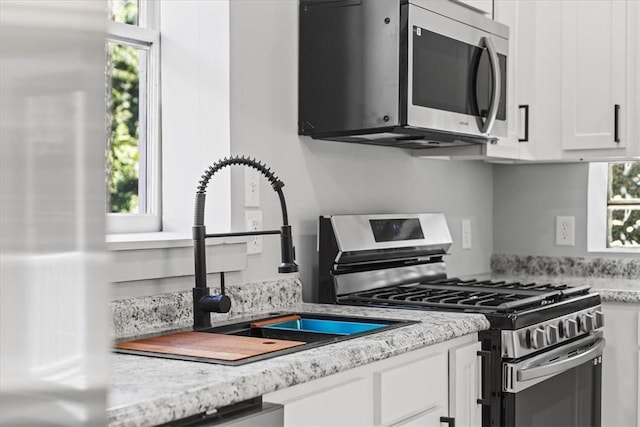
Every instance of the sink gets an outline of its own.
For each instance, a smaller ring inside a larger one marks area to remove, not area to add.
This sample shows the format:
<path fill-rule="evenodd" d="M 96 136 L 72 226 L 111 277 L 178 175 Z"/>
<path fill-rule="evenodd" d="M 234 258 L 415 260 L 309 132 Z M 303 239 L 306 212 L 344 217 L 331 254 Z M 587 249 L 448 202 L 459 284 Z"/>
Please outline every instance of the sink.
<path fill-rule="evenodd" d="M 268 315 L 204 329 L 182 331 L 139 337 L 116 343 L 115 352 L 156 357 L 221 364 L 235 366 L 266 359 L 380 332 L 416 323 L 415 321 L 309 313 L 272 313 Z"/>
<path fill-rule="evenodd" d="M 263 327 L 267 329 L 274 329 L 288 331 L 295 331 L 316 333 L 342 335 L 351 335 L 364 332 L 371 331 L 388 326 L 388 323 L 376 323 L 349 321 L 342 320 L 324 319 L 301 318 L 299 319 L 271 324 Z"/>

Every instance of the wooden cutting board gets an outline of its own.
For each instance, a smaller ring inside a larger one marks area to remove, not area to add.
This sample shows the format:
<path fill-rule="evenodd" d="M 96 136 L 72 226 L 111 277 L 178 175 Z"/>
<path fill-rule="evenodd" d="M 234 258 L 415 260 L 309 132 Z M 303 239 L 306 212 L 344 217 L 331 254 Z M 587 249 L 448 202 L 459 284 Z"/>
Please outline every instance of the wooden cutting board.
<path fill-rule="evenodd" d="M 121 349 L 187 356 L 209 358 L 230 361 L 234 361 L 275 351 L 294 347 L 306 344 L 306 342 L 228 335 L 200 332 L 179 332 L 165 335 L 118 343 L 116 347 Z"/>

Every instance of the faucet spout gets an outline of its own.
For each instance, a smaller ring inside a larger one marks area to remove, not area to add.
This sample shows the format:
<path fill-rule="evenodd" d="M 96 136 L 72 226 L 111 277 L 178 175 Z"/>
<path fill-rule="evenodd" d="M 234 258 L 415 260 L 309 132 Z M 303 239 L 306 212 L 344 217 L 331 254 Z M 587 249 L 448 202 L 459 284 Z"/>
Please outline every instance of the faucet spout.
<path fill-rule="evenodd" d="M 285 185 L 272 171 L 259 161 L 243 156 L 234 156 L 217 161 L 209 167 L 203 174 L 198 186 L 195 200 L 193 234 L 194 246 L 195 285 L 193 289 L 194 329 L 211 327 L 210 312 L 229 312 L 231 305 L 230 299 L 224 295 L 224 290 L 218 295 L 211 296 L 207 286 L 206 267 L 206 238 L 232 236 L 248 236 L 262 234 L 281 234 L 281 263 L 278 268 L 279 273 L 289 273 L 298 271 L 298 266 L 295 262 L 295 249 L 293 245 L 291 227 L 288 223 L 288 217 L 285 198 L 281 188 Z M 207 234 L 204 222 L 204 212 L 207 186 L 212 176 L 221 169 L 231 165 L 241 165 L 255 168 L 267 178 L 279 197 L 282 212 L 283 224 L 279 231 L 275 230 L 267 231 L 227 233 L 217 234 Z"/>

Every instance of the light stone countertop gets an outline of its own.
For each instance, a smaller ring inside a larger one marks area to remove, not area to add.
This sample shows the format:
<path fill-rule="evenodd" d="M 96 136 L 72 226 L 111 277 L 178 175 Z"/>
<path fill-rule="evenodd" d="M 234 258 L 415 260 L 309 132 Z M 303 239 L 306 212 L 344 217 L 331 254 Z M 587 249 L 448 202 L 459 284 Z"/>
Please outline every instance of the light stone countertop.
<path fill-rule="evenodd" d="M 274 312 L 307 312 L 411 320 L 416 320 L 420 323 L 235 367 L 230 366 L 129 355 L 113 354 L 107 413 L 109 426 L 151 426 L 179 419 L 339 372 L 490 328 L 484 315 L 428 311 L 398 310 L 302 303 L 300 280 L 293 276 L 284 279 L 228 286 L 228 294 L 232 300 L 232 310 L 229 314 L 212 316 L 214 322 L 228 322 L 246 315 Z M 598 258 L 546 257 L 536 256 L 494 255 L 491 259 L 492 274 L 472 277 L 479 279 L 559 283 L 574 285 L 588 284 L 601 295 L 603 301 L 640 303 L 640 261 Z M 130 337 L 145 333 L 188 327 L 192 321 L 191 292 L 179 293 L 112 302 L 112 337 L 117 338 Z"/>
<path fill-rule="evenodd" d="M 570 285 L 590 285 L 593 291 L 599 293 L 603 302 L 614 302 L 640 304 L 640 258 L 636 259 L 605 258 L 597 257 L 558 257 L 536 256 L 506 255 L 494 254 L 491 258 L 491 266 L 492 272 L 487 278 L 494 280 L 558 283 Z"/>
<path fill-rule="evenodd" d="M 565 284 L 574 286 L 583 285 L 590 285 L 592 291 L 599 293 L 603 302 L 616 302 L 640 304 L 640 280 L 615 278 L 562 276 L 562 275 L 553 276 L 547 275 L 521 275 L 499 274 L 494 273 L 490 276 L 492 280 L 498 280 L 528 282 Z"/>
<path fill-rule="evenodd" d="M 107 410 L 109 426 L 147 426 L 161 424 L 248 399 L 291 386 L 361 366 L 407 352 L 490 328 L 484 315 L 373 308 L 317 304 L 299 303 L 279 310 L 285 312 L 326 313 L 355 316 L 410 320 L 416 320 L 422 322 L 365 336 L 239 366 L 230 366 L 120 354 L 113 354 Z"/>

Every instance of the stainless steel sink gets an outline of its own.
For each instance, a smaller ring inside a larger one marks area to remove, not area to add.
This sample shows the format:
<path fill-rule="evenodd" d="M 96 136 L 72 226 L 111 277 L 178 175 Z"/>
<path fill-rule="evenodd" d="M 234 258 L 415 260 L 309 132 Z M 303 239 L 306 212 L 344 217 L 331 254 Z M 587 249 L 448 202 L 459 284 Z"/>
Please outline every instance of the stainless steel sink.
<path fill-rule="evenodd" d="M 263 340 L 281 340 L 299 342 L 297 346 L 273 351 L 267 350 L 260 354 L 244 357 L 238 360 L 226 360 L 210 357 L 200 357 L 191 355 L 164 353 L 117 348 L 116 352 L 165 358 L 220 364 L 235 366 L 288 354 L 388 330 L 416 323 L 415 321 L 334 315 L 328 314 L 304 313 L 271 313 L 266 316 L 255 317 L 236 322 L 194 331 L 225 336 L 250 337 Z M 143 341 L 148 337 L 139 337 L 127 343 Z M 207 335 L 200 335 L 205 340 Z"/>

